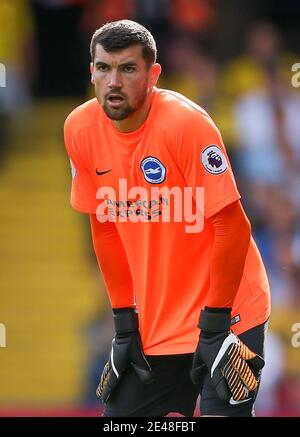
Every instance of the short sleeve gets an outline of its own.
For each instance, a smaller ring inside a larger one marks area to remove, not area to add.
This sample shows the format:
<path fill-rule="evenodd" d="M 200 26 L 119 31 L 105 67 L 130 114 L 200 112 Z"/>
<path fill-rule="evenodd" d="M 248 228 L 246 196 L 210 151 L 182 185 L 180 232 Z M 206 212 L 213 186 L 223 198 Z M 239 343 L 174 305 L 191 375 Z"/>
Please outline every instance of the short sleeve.
<path fill-rule="evenodd" d="M 177 159 L 179 167 L 185 180 L 186 185 L 193 188 L 198 187 L 204 188 L 204 217 L 210 217 L 231 203 L 239 199 L 240 195 L 237 188 L 229 160 L 219 131 L 209 116 L 200 113 L 196 117 L 189 121 L 189 125 L 182 129 L 181 133 L 177 139 Z"/>
<path fill-rule="evenodd" d="M 77 138 L 71 127 L 67 118 L 64 128 L 64 135 L 65 145 L 70 159 L 72 179 L 71 192 L 71 204 L 73 208 L 81 212 L 88 213 L 96 213 L 97 204 L 96 193 L 97 189 L 92 179 L 88 169 L 84 161 L 84 157 L 82 157 L 79 151 L 79 141 L 75 139 Z"/>

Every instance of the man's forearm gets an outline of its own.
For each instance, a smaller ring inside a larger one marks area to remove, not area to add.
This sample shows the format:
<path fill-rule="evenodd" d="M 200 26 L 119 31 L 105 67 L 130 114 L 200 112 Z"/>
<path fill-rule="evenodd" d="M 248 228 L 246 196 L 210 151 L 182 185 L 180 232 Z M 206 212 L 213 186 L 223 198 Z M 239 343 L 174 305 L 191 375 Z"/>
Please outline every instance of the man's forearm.
<path fill-rule="evenodd" d="M 210 219 L 212 225 L 214 229 L 214 241 L 211 254 L 210 279 L 210 287 L 208 300 L 206 305 L 209 307 L 215 307 L 232 308 L 235 296 L 239 287 L 243 272 L 251 235 L 251 231 L 250 224 L 241 206 L 239 201 L 231 204 L 219 212 Z"/>
<path fill-rule="evenodd" d="M 93 243 L 95 252 L 100 270 L 101 270 L 112 308 L 135 307 L 133 285 L 131 274 L 123 245 L 114 223 L 109 222 L 101 223 L 97 220 L 96 215 L 91 214 L 90 219 Z"/>

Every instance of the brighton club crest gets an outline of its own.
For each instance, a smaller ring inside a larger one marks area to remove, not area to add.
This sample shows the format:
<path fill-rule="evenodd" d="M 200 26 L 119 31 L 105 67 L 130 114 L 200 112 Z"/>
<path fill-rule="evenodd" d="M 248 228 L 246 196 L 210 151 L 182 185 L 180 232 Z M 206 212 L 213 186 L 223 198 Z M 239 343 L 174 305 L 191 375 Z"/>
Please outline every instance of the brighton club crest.
<path fill-rule="evenodd" d="M 165 179 L 166 175 L 166 169 L 164 165 L 160 162 L 160 160 L 154 157 L 150 156 L 148 156 L 142 160 L 141 164 L 140 164 L 145 180 L 150 183 L 154 184 L 158 184 L 162 183 Z"/>

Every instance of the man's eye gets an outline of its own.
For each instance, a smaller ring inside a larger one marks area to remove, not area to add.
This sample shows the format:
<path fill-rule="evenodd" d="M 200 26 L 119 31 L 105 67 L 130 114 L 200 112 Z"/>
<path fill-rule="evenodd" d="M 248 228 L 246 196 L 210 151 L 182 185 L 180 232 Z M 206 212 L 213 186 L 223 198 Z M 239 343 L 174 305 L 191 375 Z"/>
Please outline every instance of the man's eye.
<path fill-rule="evenodd" d="M 108 71 L 108 66 L 106 65 L 98 65 L 97 70 L 98 68 L 98 70 L 103 72 Z"/>
<path fill-rule="evenodd" d="M 124 71 L 128 73 L 130 73 L 134 71 L 134 67 L 130 66 L 124 66 Z"/>

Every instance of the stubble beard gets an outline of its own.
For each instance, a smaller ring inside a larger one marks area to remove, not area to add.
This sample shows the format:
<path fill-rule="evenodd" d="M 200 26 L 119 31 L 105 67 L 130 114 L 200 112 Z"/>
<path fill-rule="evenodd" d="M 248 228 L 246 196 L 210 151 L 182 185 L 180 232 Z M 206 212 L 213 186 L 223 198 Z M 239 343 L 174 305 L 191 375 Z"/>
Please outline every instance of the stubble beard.
<path fill-rule="evenodd" d="M 112 108 L 108 106 L 107 102 L 105 102 L 103 106 L 103 109 L 106 114 L 110 119 L 118 121 L 126 119 L 130 115 L 136 110 L 130 106 L 131 105 L 125 104 L 123 108 L 117 109 Z"/>
<path fill-rule="evenodd" d="M 142 93 L 139 97 L 135 105 L 136 106 L 131 106 L 125 101 L 124 105 L 122 108 L 116 109 L 109 107 L 107 102 L 106 100 L 102 106 L 104 111 L 109 118 L 113 120 L 118 121 L 123 120 L 127 118 L 132 114 L 142 107 L 147 97 L 147 88 L 145 88 Z"/>

